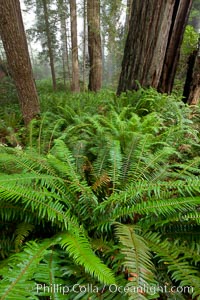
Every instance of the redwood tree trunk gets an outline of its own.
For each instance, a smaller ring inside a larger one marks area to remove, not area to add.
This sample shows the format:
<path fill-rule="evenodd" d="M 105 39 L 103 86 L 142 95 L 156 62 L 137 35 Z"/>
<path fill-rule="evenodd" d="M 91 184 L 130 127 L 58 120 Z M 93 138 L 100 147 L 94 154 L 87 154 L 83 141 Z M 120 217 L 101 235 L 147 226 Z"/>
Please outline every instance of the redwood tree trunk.
<path fill-rule="evenodd" d="M 101 89 L 102 83 L 102 51 L 101 46 L 100 25 L 100 0 L 88 0 L 87 3 L 87 9 L 88 31 L 88 44 L 89 56 L 90 64 L 89 83 L 89 87 L 88 85 L 89 90 L 93 91 L 97 91 Z"/>
<path fill-rule="evenodd" d="M 77 21 L 76 4 L 76 0 L 70 0 L 70 8 L 71 26 L 71 32 L 72 50 L 72 79 L 71 90 L 74 92 L 78 92 L 80 91 L 79 74 L 78 52 L 77 31 Z"/>
<path fill-rule="evenodd" d="M 47 0 L 42 0 L 43 7 L 44 13 L 45 24 L 45 28 L 47 39 L 47 44 L 49 57 L 50 63 L 51 72 L 53 88 L 55 91 L 57 87 L 56 80 L 55 70 L 54 61 L 54 57 L 52 45 L 51 38 L 50 30 L 49 17 L 48 11 Z"/>
<path fill-rule="evenodd" d="M 145 2 L 140 0 L 133 0 L 131 17 L 129 25 L 129 30 L 126 42 L 122 67 L 117 93 L 119 94 L 124 91 L 137 89 L 138 87 L 137 80 L 141 86 L 147 87 L 151 86 L 160 90 L 170 92 L 172 87 L 178 60 L 181 43 L 185 26 L 191 5 L 192 0 L 146 0 Z"/>
<path fill-rule="evenodd" d="M 7 58 L 9 69 L 16 86 L 17 91 L 24 121 L 26 125 L 36 116 L 38 115 L 40 111 L 38 98 L 34 80 L 32 70 L 30 59 L 28 51 L 28 47 L 23 24 L 21 13 L 19 0 L 0 0 L 0 35 L 3 43 Z"/>
<path fill-rule="evenodd" d="M 173 86 L 174 80 L 179 59 L 180 54 L 180 50 L 183 38 L 184 33 L 192 3 L 192 0 L 186 0 L 182 1 L 178 0 L 179 1 L 175 1 L 175 5 L 174 7 L 173 14 L 171 22 L 171 26 L 168 38 L 168 42 L 161 76 L 158 88 L 159 92 L 171 93 Z"/>

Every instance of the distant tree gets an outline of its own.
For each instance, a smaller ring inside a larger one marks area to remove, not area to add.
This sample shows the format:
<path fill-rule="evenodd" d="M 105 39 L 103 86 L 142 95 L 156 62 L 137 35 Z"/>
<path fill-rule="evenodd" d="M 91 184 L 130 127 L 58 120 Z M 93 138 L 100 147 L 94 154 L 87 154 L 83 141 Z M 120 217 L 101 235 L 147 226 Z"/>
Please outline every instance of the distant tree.
<path fill-rule="evenodd" d="M 48 54 L 50 62 L 51 73 L 53 86 L 53 88 L 55 91 L 57 87 L 55 71 L 54 59 L 54 55 L 52 41 L 50 26 L 49 16 L 48 5 L 48 0 L 42 0 L 42 4 L 44 16 L 45 26 L 45 30 L 47 41 Z"/>
<path fill-rule="evenodd" d="M 141 86 L 147 87 L 151 86 L 162 92 L 170 93 L 172 89 L 180 52 L 180 48 L 184 31 L 188 18 L 192 2 L 192 0 L 177 0 L 173 1 L 169 0 L 146 0 L 145 2 L 140 0 L 133 0 L 132 7 L 133 7 L 130 20 L 128 36 L 127 37 L 122 65 L 122 69 L 118 87 L 118 94 L 124 91 L 138 89 L 137 80 Z"/>
<path fill-rule="evenodd" d="M 102 83 L 102 52 L 101 45 L 100 24 L 100 0 L 87 0 L 87 12 L 88 34 L 88 44 L 89 58 L 90 64 L 89 83 L 89 87 L 88 85 L 89 90 L 93 91 L 97 91 L 101 89 Z"/>
<path fill-rule="evenodd" d="M 78 48 L 77 29 L 77 17 L 76 4 L 76 0 L 70 0 L 70 9 L 71 27 L 71 32 L 72 50 L 72 79 L 71 90 L 74 92 L 78 92 L 80 91 L 79 72 L 78 52 Z"/>
<path fill-rule="evenodd" d="M 38 115 L 40 111 L 38 97 L 33 76 L 31 64 L 29 55 L 27 42 L 24 29 L 19 0 L 0 0 L 0 34 L 6 54 L 9 70 L 15 83 L 18 94 L 19 100 L 24 121 L 26 125 L 36 116 Z"/>
<path fill-rule="evenodd" d="M 69 41 L 67 24 L 69 15 L 68 1 L 66 0 L 57 0 L 57 6 L 58 16 L 60 24 L 60 29 L 61 33 L 60 37 L 61 51 L 62 61 L 63 77 L 65 89 L 67 87 L 66 84 L 66 83 L 68 79 L 70 83 L 71 81 L 71 70 L 69 61 Z"/>
<path fill-rule="evenodd" d="M 120 65 L 123 55 L 124 43 L 125 39 L 123 34 L 124 32 L 124 25 L 121 21 L 121 16 L 124 9 L 123 4 L 121 0 L 111 1 L 113 0 L 102 0 L 101 16 L 102 16 L 101 20 L 102 34 L 103 40 L 102 38 L 103 43 L 102 47 L 103 51 L 103 77 L 105 84 L 112 84 L 118 81 L 119 75 Z"/>
<path fill-rule="evenodd" d="M 88 50 L 87 43 L 87 10 L 87 5 L 86 1 L 88 0 L 83 0 L 83 40 L 82 45 L 83 43 L 82 51 L 83 55 L 82 64 L 82 74 L 83 86 L 83 90 L 85 90 L 86 83 L 86 79 L 87 59 Z"/>
<path fill-rule="evenodd" d="M 55 8 L 56 8 L 56 3 L 52 0 L 24 0 L 25 6 L 26 4 L 27 9 L 31 10 L 35 10 L 36 22 L 33 27 L 31 31 L 32 31 L 32 35 L 35 40 L 40 41 L 42 47 L 42 51 L 40 51 L 39 56 L 41 61 L 48 61 L 49 63 L 51 74 L 53 89 L 56 90 L 57 85 L 56 78 L 56 74 L 55 65 L 57 50 L 59 49 L 57 36 L 58 28 L 57 24 L 58 18 L 58 13 Z"/>

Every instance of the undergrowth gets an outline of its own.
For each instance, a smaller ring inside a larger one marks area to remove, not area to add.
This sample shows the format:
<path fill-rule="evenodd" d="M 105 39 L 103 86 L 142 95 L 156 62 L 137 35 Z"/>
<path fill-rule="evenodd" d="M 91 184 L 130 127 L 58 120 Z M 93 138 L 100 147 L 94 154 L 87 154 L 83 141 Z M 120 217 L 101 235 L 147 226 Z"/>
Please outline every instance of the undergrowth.
<path fill-rule="evenodd" d="M 1 230 L 0 253 L 0 299 L 123 299 L 200 299 L 200 277 L 199 266 L 200 260 L 199 233 L 200 225 L 199 136 L 198 123 L 199 113 L 198 108 L 192 109 L 183 104 L 178 96 L 161 95 L 152 89 L 142 90 L 132 93 L 122 94 L 118 99 L 112 91 L 103 91 L 98 94 L 84 93 L 73 95 L 62 92 L 40 91 L 41 106 L 43 111 L 40 120 L 34 120 L 26 130 L 20 127 L 14 134 L 16 138 L 16 144 L 11 144 L 7 136 L 0 148 L 0 226 Z"/>

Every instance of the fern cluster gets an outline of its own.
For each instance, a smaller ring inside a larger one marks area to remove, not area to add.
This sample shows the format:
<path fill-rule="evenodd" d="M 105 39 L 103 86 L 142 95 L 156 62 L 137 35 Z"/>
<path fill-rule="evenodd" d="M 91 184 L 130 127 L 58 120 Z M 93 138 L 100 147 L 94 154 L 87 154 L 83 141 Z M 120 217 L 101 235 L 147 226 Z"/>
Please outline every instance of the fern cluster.
<path fill-rule="evenodd" d="M 145 91 L 139 90 L 135 95 L 122 95 L 120 100 L 113 96 L 111 103 L 107 103 L 106 98 L 104 109 L 98 112 L 98 104 L 89 114 L 84 108 L 79 110 L 75 107 L 58 106 L 55 115 L 51 111 L 42 119 L 41 123 L 34 121 L 30 127 L 30 143 L 23 149 L 0 146 L 0 227 L 1 231 L 0 254 L 0 299 L 159 299 L 181 299 L 200 298 L 199 254 L 200 204 L 199 158 L 195 152 L 198 147 L 198 134 L 190 117 L 190 111 L 178 102 L 173 104 L 175 109 L 168 111 L 171 99 L 152 90 Z M 45 126 L 55 118 L 58 125 L 52 132 Z M 157 101 L 158 97 L 163 98 L 162 110 L 158 112 Z"/>

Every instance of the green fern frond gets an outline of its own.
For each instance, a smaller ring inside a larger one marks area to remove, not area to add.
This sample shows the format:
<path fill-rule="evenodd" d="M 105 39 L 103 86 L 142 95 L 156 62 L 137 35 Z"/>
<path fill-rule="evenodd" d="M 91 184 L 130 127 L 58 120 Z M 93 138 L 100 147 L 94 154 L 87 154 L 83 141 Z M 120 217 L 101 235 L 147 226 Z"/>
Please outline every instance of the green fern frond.
<path fill-rule="evenodd" d="M 73 181 L 79 181 L 80 177 L 76 171 L 76 167 L 75 160 L 72 154 L 65 144 L 62 140 L 57 139 L 57 140 L 54 141 L 54 145 L 51 151 L 52 154 L 61 162 L 63 162 L 63 166 L 64 170 L 62 170 L 63 175 L 70 178 Z M 56 167 L 56 164 L 54 164 L 54 167 Z M 51 159 L 53 158 L 50 155 Z"/>
<path fill-rule="evenodd" d="M 24 300 L 31 297 L 31 299 L 36 299 L 38 300 L 37 293 L 35 289 L 35 283 L 33 278 L 38 266 L 38 264 L 42 259 L 48 252 L 48 248 L 52 246 L 55 243 L 50 240 L 46 240 L 42 243 L 38 244 L 32 241 L 28 243 L 24 249 L 24 251 L 14 255 L 9 258 L 6 267 L 4 263 L 4 265 L 0 270 L 0 274 L 2 278 L 0 286 L 0 300 L 8 300 L 6 299 L 15 300 Z"/>
<path fill-rule="evenodd" d="M 190 221 L 197 223 L 199 226 L 200 224 L 200 212 L 198 211 L 192 211 L 194 212 L 189 212 L 181 216 L 181 218 L 183 221 L 192 222 Z"/>
<path fill-rule="evenodd" d="M 136 299 L 138 296 L 138 299 L 148 299 L 142 295 L 139 291 L 140 286 L 141 290 L 148 286 L 156 285 L 156 280 L 155 282 L 153 271 L 155 271 L 152 262 L 152 257 L 150 251 L 146 242 L 138 233 L 142 230 L 137 226 L 132 226 L 124 225 L 120 223 L 116 223 L 115 228 L 116 234 L 119 239 L 120 243 L 123 245 L 121 250 L 125 257 L 123 264 L 127 269 L 130 283 L 126 284 L 129 291 L 130 299 Z M 138 288 L 138 291 L 136 288 L 134 293 L 133 287 Z"/>
<path fill-rule="evenodd" d="M 106 172 L 107 173 L 108 166 L 109 150 L 108 144 L 107 142 L 101 150 L 100 148 L 97 157 L 93 163 L 92 166 L 92 173 L 94 177 L 98 179 L 102 174 Z"/>
<path fill-rule="evenodd" d="M 179 197 L 188 197 L 194 196 L 199 194 L 200 188 L 200 182 L 197 176 L 195 179 L 187 177 L 187 180 L 165 181 L 150 182 L 146 180 L 143 180 L 132 183 L 124 190 L 117 193 L 111 195 L 100 204 L 96 209 L 98 211 L 109 211 L 112 206 L 112 210 L 120 206 L 121 208 L 125 207 L 129 208 L 131 205 L 135 205 L 136 203 L 145 202 L 143 205 L 148 205 L 149 200 L 154 201 L 158 200 L 158 201 L 166 199 L 166 205 L 169 198 L 173 199 L 172 201 Z M 198 205 L 198 198 L 197 201 Z"/>
<path fill-rule="evenodd" d="M 200 201 L 200 197 L 196 197 L 192 198 L 188 197 L 183 197 L 185 198 L 177 198 L 165 200 L 155 201 L 150 201 L 150 200 L 146 202 L 138 203 L 131 207 L 119 208 L 113 210 L 112 216 L 114 219 L 125 216 L 130 216 L 135 213 L 143 215 L 144 214 L 148 215 L 149 214 L 161 215 L 165 216 L 165 217 L 173 214 L 176 215 L 178 211 L 179 212 L 185 213 L 189 210 L 194 210 L 197 205 L 199 205 Z"/>
<path fill-rule="evenodd" d="M 193 295 L 193 297 L 200 295 L 200 280 L 199 273 L 198 269 L 190 265 L 188 261 L 189 256 L 187 252 L 186 253 L 182 252 L 182 249 L 176 246 L 176 244 L 173 245 L 170 241 L 166 239 L 167 240 L 162 241 L 161 236 L 157 235 L 159 234 L 149 232 L 144 234 L 144 237 L 148 244 L 150 248 L 156 255 L 160 262 L 162 262 L 171 274 L 171 278 L 180 285 L 184 287 L 185 286 L 193 287 L 193 290 L 191 287 L 190 291 Z"/>
<path fill-rule="evenodd" d="M 13 223 L 18 222 L 23 222 L 33 224 L 39 224 L 42 226 L 43 222 L 44 224 L 44 219 L 39 219 L 37 213 L 32 212 L 31 208 L 27 209 L 22 209 L 22 206 L 17 204 L 9 203 L 5 201 L 0 201 L 0 218 L 1 222 L 9 222 Z"/>
<path fill-rule="evenodd" d="M 101 262 L 101 260 L 94 254 L 88 241 L 83 234 L 78 234 L 80 235 L 69 233 L 64 234 L 60 235 L 61 239 L 60 244 L 64 250 L 65 249 L 68 253 L 70 257 L 71 256 L 75 262 L 76 263 L 83 266 L 84 267 L 86 272 L 87 272 L 92 276 L 96 277 L 99 281 L 105 284 L 114 284 L 115 280 L 114 276 L 109 268 Z"/>
<path fill-rule="evenodd" d="M 60 251 L 55 251 L 53 246 L 43 258 L 39 265 L 38 264 L 37 271 L 34 273 L 35 289 L 37 292 L 38 296 L 48 296 L 52 299 L 57 300 L 64 300 L 68 296 L 68 292 L 71 287 L 71 282 L 64 277 L 64 273 L 63 266 L 65 262 L 66 257 L 61 257 L 64 255 L 58 252 Z"/>
<path fill-rule="evenodd" d="M 69 188 L 73 194 L 75 193 L 79 194 L 78 201 L 86 206 L 88 206 L 95 207 L 98 203 L 98 201 L 90 186 L 88 186 L 87 182 L 83 180 L 82 180 L 80 175 L 76 170 L 75 158 L 74 158 L 72 154 L 67 148 L 63 141 L 57 139 L 55 147 L 53 148 L 53 152 L 55 152 L 55 157 L 51 155 L 48 155 L 50 165 L 56 169 L 62 175 L 63 179 L 67 181 Z"/>
<path fill-rule="evenodd" d="M 138 146 L 138 144 L 140 140 L 140 136 L 137 134 L 133 134 L 131 141 L 131 142 L 127 148 L 125 154 L 123 158 L 122 175 L 121 177 L 122 181 L 122 182 L 126 183 L 128 181 L 129 177 L 128 175 L 130 170 L 131 165 L 133 162 L 135 154 L 135 152 Z"/>
<path fill-rule="evenodd" d="M 33 188 L 28 186 L 19 185 L 17 182 L 23 180 L 18 174 L 18 179 L 16 175 L 14 180 L 13 176 L 2 178 L 0 178 L 0 192 L 1 198 L 5 201 L 10 204 L 15 204 L 22 205 L 23 209 L 31 209 L 32 213 L 37 212 L 39 218 L 45 218 L 53 223 L 57 223 L 59 227 L 67 229 L 70 225 L 77 226 L 78 222 L 71 218 L 69 210 L 64 209 L 64 205 L 59 201 L 60 199 L 56 193 L 52 191 L 48 191 L 44 186 L 42 190 L 38 190 L 37 187 L 33 190 Z M 30 176 L 29 180 L 31 178 L 34 179 L 34 176 Z M 37 175 L 35 178 L 38 179 Z"/>
<path fill-rule="evenodd" d="M 178 239 L 176 245 L 181 248 L 183 253 L 187 253 L 188 257 L 191 257 L 193 261 L 195 266 L 198 267 L 198 265 L 200 261 L 200 243 L 198 242 L 199 243 L 188 241 L 190 242 L 184 241 L 185 242 L 179 241 L 181 239 Z"/>

